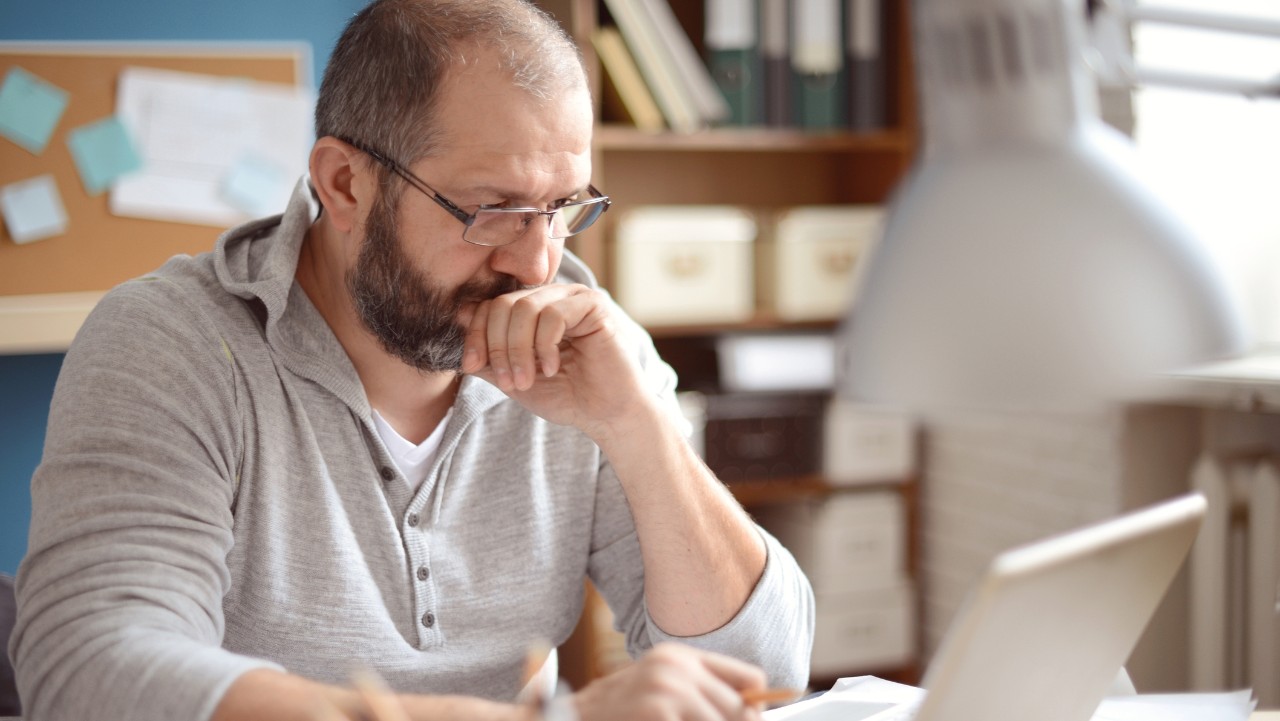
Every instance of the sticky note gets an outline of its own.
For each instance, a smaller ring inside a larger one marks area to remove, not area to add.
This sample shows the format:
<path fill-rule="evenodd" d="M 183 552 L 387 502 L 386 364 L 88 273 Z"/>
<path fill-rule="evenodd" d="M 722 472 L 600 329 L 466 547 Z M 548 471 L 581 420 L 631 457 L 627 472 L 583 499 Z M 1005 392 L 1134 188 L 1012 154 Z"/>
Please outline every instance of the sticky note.
<path fill-rule="evenodd" d="M 91 195 L 98 194 L 110 186 L 115 179 L 125 174 L 141 169 L 142 164 L 126 129 L 117 116 L 110 116 L 99 121 L 73 129 L 69 134 L 67 142 L 86 191 Z"/>
<path fill-rule="evenodd" d="M 222 199 L 244 213 L 257 217 L 283 212 L 291 190 L 291 180 L 283 171 L 266 161 L 251 157 L 242 159 L 233 166 L 222 182 L 220 192 Z"/>
<path fill-rule="evenodd" d="M 5 224 L 14 243 L 25 243 L 65 233 L 68 223 L 67 216 L 53 175 L 46 174 L 0 187 L 0 210 L 3 214 Z"/>
<path fill-rule="evenodd" d="M 69 101 L 69 93 L 14 65 L 8 72 L 0 89 L 0 133 L 34 154 L 42 153 Z"/>

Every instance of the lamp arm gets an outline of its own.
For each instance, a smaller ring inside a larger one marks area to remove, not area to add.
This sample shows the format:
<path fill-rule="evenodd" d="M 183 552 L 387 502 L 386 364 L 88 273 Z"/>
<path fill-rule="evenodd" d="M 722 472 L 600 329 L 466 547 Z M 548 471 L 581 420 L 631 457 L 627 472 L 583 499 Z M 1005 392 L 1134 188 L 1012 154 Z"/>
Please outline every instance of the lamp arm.
<path fill-rule="evenodd" d="M 1172 25 L 1202 30 L 1218 31 L 1280 39 L 1280 22 L 1268 19 L 1226 14 L 1139 5 L 1135 0 L 1092 0 L 1089 4 L 1093 50 L 1087 60 L 1103 85 L 1130 87 L 1156 85 L 1244 96 L 1249 98 L 1280 97 L 1280 75 L 1264 80 L 1204 74 L 1162 69 L 1138 67 L 1133 58 L 1129 40 L 1131 28 L 1139 22 Z"/>

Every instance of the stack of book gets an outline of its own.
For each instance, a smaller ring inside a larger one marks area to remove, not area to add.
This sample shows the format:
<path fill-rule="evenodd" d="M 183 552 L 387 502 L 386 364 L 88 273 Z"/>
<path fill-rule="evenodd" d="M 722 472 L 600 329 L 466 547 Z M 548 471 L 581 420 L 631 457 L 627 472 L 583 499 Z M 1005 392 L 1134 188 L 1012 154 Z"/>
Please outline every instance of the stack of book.
<path fill-rule="evenodd" d="M 888 0 L 705 0 L 705 57 L 701 57 L 666 0 L 604 0 L 609 20 L 597 29 L 591 38 L 606 74 L 606 107 L 643 130 L 690 132 L 713 126 L 765 126 L 828 130 L 874 131 L 889 126 L 887 29 L 883 9 Z"/>

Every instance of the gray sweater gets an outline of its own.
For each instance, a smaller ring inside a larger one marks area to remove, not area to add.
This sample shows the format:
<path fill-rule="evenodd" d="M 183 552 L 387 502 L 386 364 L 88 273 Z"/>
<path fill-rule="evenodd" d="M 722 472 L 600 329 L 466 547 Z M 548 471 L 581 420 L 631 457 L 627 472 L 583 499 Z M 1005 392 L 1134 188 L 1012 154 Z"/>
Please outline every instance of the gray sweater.
<path fill-rule="evenodd" d="M 511 699 L 518 690 L 526 648 L 535 639 L 563 642 L 581 614 L 584 576 L 599 587 L 634 655 L 669 637 L 645 613 L 643 568 L 630 510 L 609 462 L 580 431 L 544 422 L 479 378 L 464 378 L 435 464 L 423 486 L 411 495 L 375 430 L 365 393 L 343 349 L 293 278 L 303 236 L 319 209 L 304 180 L 283 216 L 254 222 L 223 234 L 212 253 L 175 257 L 150 276 L 123 284 L 106 295 L 87 321 L 67 355 L 56 389 L 43 461 L 32 480 L 33 513 L 29 552 L 18 574 L 19 618 L 10 646 L 28 719 L 206 720 L 233 679 L 251 669 L 270 666 L 329 683 L 345 683 L 354 665 L 373 667 L 398 691 Z M 763 531 L 768 553 L 766 571 L 739 615 L 717 631 L 680 641 L 760 663 L 776 685 L 804 686 L 813 631 L 812 591 L 790 554 Z M 674 376 L 636 326 L 635 349 L 655 392 L 674 406 Z M 562 280 L 594 283 L 581 263 L 566 254 Z"/>

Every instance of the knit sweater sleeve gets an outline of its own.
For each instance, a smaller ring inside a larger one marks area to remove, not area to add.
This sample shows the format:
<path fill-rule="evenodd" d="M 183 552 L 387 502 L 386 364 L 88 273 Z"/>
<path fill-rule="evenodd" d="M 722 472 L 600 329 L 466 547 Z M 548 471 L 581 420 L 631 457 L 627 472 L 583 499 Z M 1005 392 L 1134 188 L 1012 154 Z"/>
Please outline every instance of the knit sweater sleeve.
<path fill-rule="evenodd" d="M 66 357 L 55 392 L 43 459 L 32 480 L 32 520 L 29 550 L 18 575 L 18 619 L 11 645 L 26 719 L 133 719 L 137 721 L 208 718 L 231 681 L 247 670 L 272 664 L 232 654 L 219 647 L 224 629 L 222 599 L 230 584 L 225 559 L 232 544 L 232 510 L 242 445 L 232 351 L 186 292 L 171 281 L 153 278 L 128 283 L 109 293 L 92 313 Z"/>
<path fill-rule="evenodd" d="M 674 641 L 733 656 L 764 668 L 772 685 L 801 688 L 807 684 L 814 631 L 814 600 L 811 585 L 790 552 L 763 529 L 756 528 L 765 543 L 767 558 L 762 576 L 738 613 L 722 627 L 700 636 L 678 637 L 665 633 L 649 615 L 644 605 L 644 576 L 638 540 L 625 496 L 613 468 L 603 459 L 598 485 L 589 574 L 614 613 L 614 627 L 626 636 L 628 652 L 634 657 L 661 641 Z M 633 329 L 646 379 L 678 424 L 686 424 L 675 396 L 676 378 L 674 371 L 660 359 L 647 335 L 637 326 Z"/>

